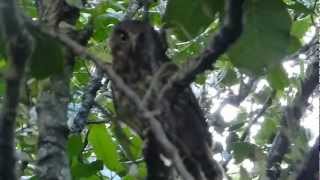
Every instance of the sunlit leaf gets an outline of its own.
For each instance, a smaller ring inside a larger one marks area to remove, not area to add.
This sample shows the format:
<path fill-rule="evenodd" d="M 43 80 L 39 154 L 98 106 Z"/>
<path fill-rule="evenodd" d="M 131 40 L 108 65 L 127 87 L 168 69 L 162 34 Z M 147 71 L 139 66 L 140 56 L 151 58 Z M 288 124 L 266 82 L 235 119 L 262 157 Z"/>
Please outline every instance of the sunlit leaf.
<path fill-rule="evenodd" d="M 236 161 L 236 163 L 240 163 L 241 162 L 245 159 L 250 158 L 248 159 L 253 159 L 255 156 L 256 146 L 253 144 L 245 142 L 236 142 L 231 145 L 231 149 L 233 150 L 233 155 Z"/>
<path fill-rule="evenodd" d="M 81 140 L 81 135 L 71 135 L 68 140 L 67 149 L 67 151 L 69 155 L 69 157 L 78 156 L 80 154 L 83 147 L 82 138 Z"/>
<path fill-rule="evenodd" d="M 256 136 L 255 141 L 258 142 L 256 143 L 261 145 L 270 144 L 272 141 L 274 136 L 278 129 L 278 126 L 279 124 L 277 120 L 272 118 L 266 118 L 261 126 L 261 128 Z"/>
<path fill-rule="evenodd" d="M 222 10 L 223 4 L 223 0 L 197 0 L 199 1 L 191 0 L 169 0 L 167 6 L 165 14 L 163 20 L 168 26 L 173 28 L 180 40 L 185 40 L 192 39 L 207 28 L 210 23 L 212 23 L 215 18 L 215 14 L 220 10 Z"/>
<path fill-rule="evenodd" d="M 291 34 L 298 38 L 298 39 L 302 39 L 307 31 L 312 25 L 311 19 L 310 16 L 307 16 L 307 17 L 300 19 L 297 20 L 293 22 L 291 30 Z"/>
<path fill-rule="evenodd" d="M 258 0 L 260 1 L 251 0 L 246 3 L 245 10 L 246 8 L 245 14 L 244 31 L 240 38 L 231 48 L 228 53 L 233 64 L 238 67 L 257 74 L 263 73 L 271 67 L 279 65 L 282 58 L 286 55 L 290 40 L 291 19 L 282 1 L 276 0 Z"/>
<path fill-rule="evenodd" d="M 289 85 L 289 80 L 287 74 L 283 68 L 282 66 L 278 66 L 269 71 L 267 78 L 272 88 L 277 90 L 281 91 L 286 87 Z"/>
<path fill-rule="evenodd" d="M 94 151 L 97 156 L 97 158 L 103 161 L 103 162 L 108 168 L 109 169 L 118 173 L 122 173 L 123 170 L 124 172 L 124 167 L 122 166 L 120 162 L 120 158 L 118 154 L 116 144 L 113 142 L 112 137 L 107 130 L 105 126 L 106 125 L 94 125 L 90 126 L 90 131 L 88 139 L 90 144 L 92 145 Z"/>
<path fill-rule="evenodd" d="M 72 176 L 76 179 L 85 177 L 89 177 L 95 174 L 99 171 L 103 169 L 103 162 L 98 160 L 99 161 L 90 162 L 92 163 L 88 164 L 79 163 L 71 167 Z"/>

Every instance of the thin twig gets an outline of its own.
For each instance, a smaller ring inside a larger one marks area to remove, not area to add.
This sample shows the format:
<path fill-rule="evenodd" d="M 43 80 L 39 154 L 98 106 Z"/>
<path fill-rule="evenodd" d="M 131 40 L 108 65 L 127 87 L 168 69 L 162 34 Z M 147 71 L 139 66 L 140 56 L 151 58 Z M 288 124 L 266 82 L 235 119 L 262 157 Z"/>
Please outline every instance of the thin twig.
<path fill-rule="evenodd" d="M 124 82 L 115 72 L 110 65 L 104 62 L 103 60 L 88 52 L 88 50 L 67 36 L 61 33 L 57 33 L 52 31 L 49 31 L 42 27 L 29 20 L 28 25 L 38 30 L 42 33 L 50 36 L 58 40 L 73 51 L 73 53 L 81 57 L 92 61 L 95 65 L 100 67 L 103 71 L 113 82 L 115 86 L 121 91 L 136 105 L 138 109 L 141 113 L 142 118 L 148 120 L 150 125 L 151 130 L 155 135 L 157 139 L 162 146 L 165 150 L 167 154 L 173 161 L 174 166 L 175 166 L 182 177 L 186 180 L 193 180 L 193 178 L 190 174 L 186 169 L 177 149 L 171 142 L 166 135 L 160 123 L 154 116 L 154 113 L 150 113 L 147 109 L 143 104 L 138 95 L 127 86 Z"/>
<path fill-rule="evenodd" d="M 195 79 L 197 75 L 207 70 L 212 69 L 212 66 L 221 55 L 226 52 L 230 45 L 234 43 L 240 36 L 242 32 L 242 7 L 244 0 L 229 0 L 227 6 L 227 14 L 223 26 L 220 30 L 215 36 L 207 48 L 197 57 L 188 61 L 182 68 L 169 79 L 167 84 L 162 88 L 159 94 L 158 99 L 162 99 L 170 91 L 175 91 L 179 92 L 190 85 Z"/>
<path fill-rule="evenodd" d="M 272 104 L 273 98 L 275 97 L 276 93 L 275 89 L 267 99 L 263 105 L 263 106 L 258 113 L 254 118 L 255 119 L 251 119 L 253 120 L 249 122 L 240 139 L 241 141 L 245 141 L 249 134 L 251 128 L 265 112 Z"/>

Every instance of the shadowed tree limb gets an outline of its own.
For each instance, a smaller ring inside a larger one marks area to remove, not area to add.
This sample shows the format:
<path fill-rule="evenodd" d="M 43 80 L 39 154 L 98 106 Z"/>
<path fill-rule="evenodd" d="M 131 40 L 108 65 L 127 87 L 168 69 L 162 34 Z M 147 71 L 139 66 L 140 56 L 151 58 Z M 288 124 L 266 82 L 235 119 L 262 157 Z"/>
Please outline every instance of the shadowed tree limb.
<path fill-rule="evenodd" d="M 86 89 L 82 98 L 82 103 L 80 108 L 75 118 L 72 126 L 71 129 L 72 132 L 81 132 L 84 128 L 87 122 L 87 118 L 89 114 L 91 109 L 95 103 L 95 99 L 97 91 L 101 88 L 102 84 L 101 82 L 103 77 L 103 73 L 101 69 L 99 68 L 97 68 L 94 73 L 93 77 L 86 88 Z"/>
<path fill-rule="evenodd" d="M 87 122 L 87 119 L 92 107 L 95 103 L 95 98 L 98 90 L 102 87 L 102 83 L 101 83 L 103 76 L 104 76 L 103 71 L 100 66 L 96 66 L 94 73 L 93 71 L 94 76 L 85 89 L 86 89 L 82 98 L 82 102 L 79 111 L 73 121 L 73 123 L 70 129 L 73 133 L 80 132 L 84 129 Z M 127 9 L 127 11 L 124 17 L 124 19 L 131 19 L 137 12 L 142 6 L 142 3 L 138 0 L 131 0 Z M 80 39 L 84 39 L 82 38 L 78 38 L 81 45 L 85 45 L 92 34 L 92 30 L 89 36 L 84 36 L 87 37 L 84 41 Z"/>
<path fill-rule="evenodd" d="M 154 118 L 155 114 L 147 110 L 140 99 L 138 95 L 128 87 L 120 77 L 115 73 L 110 64 L 104 63 L 105 61 L 88 52 L 88 50 L 75 41 L 70 38 L 66 35 L 61 33 L 56 33 L 52 31 L 47 30 L 47 29 L 36 24 L 31 21 L 28 21 L 28 25 L 34 28 L 39 30 L 39 32 L 50 36 L 58 40 L 67 47 L 71 49 L 74 54 L 92 61 L 95 65 L 100 67 L 103 71 L 113 82 L 116 87 L 126 95 L 139 110 L 141 113 L 142 118 L 148 120 L 151 126 L 151 130 L 164 148 L 167 152 L 164 153 L 173 160 L 173 164 L 181 175 L 185 180 L 193 180 L 192 176 L 189 173 L 184 166 L 177 149 L 169 140 L 166 136 L 164 131 L 160 123 Z"/>
<path fill-rule="evenodd" d="M 63 57 L 64 67 L 62 72 L 58 74 L 54 74 L 49 77 L 50 83 L 47 88 L 41 92 L 37 105 L 39 134 L 37 162 L 37 175 L 40 180 L 71 180 L 71 174 L 69 165 L 69 161 L 66 150 L 67 143 L 69 132 L 67 124 L 67 116 L 68 104 L 70 100 L 70 80 L 72 76 L 74 60 L 74 55 L 67 47 Z M 37 0 L 39 16 L 40 22 L 51 31 L 59 30 L 73 38 L 76 39 L 79 34 L 72 28 L 80 14 L 79 9 L 70 6 L 63 0 Z M 83 39 L 86 38 L 84 32 Z"/>
<path fill-rule="evenodd" d="M 140 112 L 141 118 L 146 120 L 149 122 L 151 131 L 153 132 L 156 138 L 164 149 L 165 150 L 164 154 L 172 160 L 173 164 L 182 177 L 184 179 L 189 180 L 193 179 L 189 172 L 185 168 L 178 151 L 174 144 L 172 144 L 166 135 L 160 123 L 155 117 L 155 112 L 150 112 L 142 102 L 135 92 L 131 90 L 113 70 L 110 65 L 105 64 L 102 60 L 91 54 L 83 47 L 71 39 L 66 35 L 47 31 L 40 28 L 39 30 L 43 33 L 48 34 L 57 39 L 72 50 L 76 54 L 85 58 L 89 59 L 94 62 L 96 66 L 101 67 L 108 77 L 113 81 L 114 85 L 128 97 Z M 187 68 L 183 68 L 179 76 L 173 76 L 178 77 L 177 79 L 173 78 L 174 82 L 181 82 L 184 86 L 179 91 L 188 86 L 194 79 L 196 75 L 206 70 L 211 68 L 212 64 L 220 55 L 224 53 L 229 46 L 237 39 L 241 32 L 242 28 L 242 7 L 243 0 L 230 0 L 228 12 L 229 14 L 226 19 L 226 23 L 220 32 L 215 36 L 214 41 L 209 48 L 206 49 L 201 55 L 186 66 Z M 164 93 L 168 90 L 173 89 L 169 83 L 167 90 L 166 87 Z"/>
<path fill-rule="evenodd" d="M 281 170 L 280 165 L 282 161 L 284 156 L 288 151 L 290 147 L 290 138 L 293 138 L 291 131 L 296 132 L 299 128 L 300 120 L 304 112 L 308 105 L 308 100 L 311 95 L 314 91 L 319 83 L 319 75 L 318 73 L 319 61 L 311 63 L 307 68 L 306 77 L 302 82 L 300 91 L 296 95 L 293 100 L 292 104 L 291 104 L 284 108 L 282 117 L 281 122 L 281 127 L 273 142 L 270 152 L 268 153 L 267 164 L 267 176 L 272 180 L 277 180 L 280 176 Z"/>
<path fill-rule="evenodd" d="M 300 170 L 297 174 L 296 179 L 297 180 L 306 180 L 304 179 L 313 180 L 317 180 L 319 176 L 319 137 L 318 137 L 315 143 L 306 156 L 305 160 L 304 158 L 304 163 L 301 165 Z"/>
<path fill-rule="evenodd" d="M 242 136 L 240 137 L 240 141 L 245 141 L 249 135 L 251 127 L 255 124 L 258 120 L 266 111 L 272 104 L 272 102 L 276 94 L 276 92 L 274 89 L 271 93 L 271 94 L 267 99 L 263 105 L 263 106 L 259 111 L 257 115 L 250 121 L 249 122 L 247 126 L 244 130 Z"/>
<path fill-rule="evenodd" d="M 17 109 L 19 102 L 21 82 L 24 75 L 26 63 L 32 52 L 32 40 L 28 32 L 24 27 L 20 17 L 14 0 L 1 0 L 0 3 L 0 40 L 4 40 L 6 44 L 6 53 L 9 64 L 9 69 L 6 75 L 5 73 L 6 86 L 6 90 L 3 104 L 1 109 L 0 118 L 0 179 L 7 179 L 14 180 L 17 178 L 15 173 L 16 165 L 14 138 Z"/>
<path fill-rule="evenodd" d="M 226 5 L 227 11 L 226 9 L 227 14 L 224 21 L 224 24 L 217 34 L 216 34 L 211 42 L 207 48 L 197 57 L 188 61 L 187 63 L 183 65 L 181 69 L 177 72 L 169 79 L 167 84 L 162 88 L 159 94 L 158 98 L 161 99 L 170 91 L 174 91 L 179 92 L 189 86 L 189 84 L 193 82 L 198 74 L 211 69 L 213 65 L 222 54 L 226 52 L 231 45 L 239 38 L 242 32 L 242 26 L 243 28 L 242 19 L 242 7 L 244 0 L 229 0 Z"/>

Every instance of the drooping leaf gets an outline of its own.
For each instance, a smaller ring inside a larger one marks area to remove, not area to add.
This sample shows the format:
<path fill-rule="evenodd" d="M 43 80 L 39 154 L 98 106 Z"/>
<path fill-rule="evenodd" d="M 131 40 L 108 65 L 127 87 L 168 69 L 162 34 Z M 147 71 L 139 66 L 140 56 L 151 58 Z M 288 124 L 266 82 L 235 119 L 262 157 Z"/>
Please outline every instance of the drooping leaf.
<path fill-rule="evenodd" d="M 295 3 L 293 4 L 287 5 L 288 8 L 294 10 L 296 14 L 303 14 L 305 16 L 313 13 L 313 10 L 312 9 L 307 7 L 302 3 L 298 2 L 300 1 L 295 1 Z"/>
<path fill-rule="evenodd" d="M 86 86 L 90 79 L 90 73 L 89 75 L 88 70 L 85 64 L 85 61 L 81 59 L 77 59 L 75 63 L 74 68 L 72 80 L 72 84 L 78 87 L 82 87 Z"/>
<path fill-rule="evenodd" d="M 251 0 L 246 3 L 245 10 L 246 8 L 245 14 L 244 31 L 240 38 L 231 48 L 228 53 L 233 64 L 237 67 L 258 74 L 260 74 L 272 67 L 280 64 L 280 60 L 286 55 L 290 40 L 291 19 L 282 1 L 276 0 L 266 0 L 268 1 L 260 0 L 259 1 Z"/>
<path fill-rule="evenodd" d="M 129 150 L 131 151 L 131 155 L 132 153 L 134 159 L 136 159 L 141 158 L 142 154 L 142 150 L 143 142 L 142 140 L 138 135 L 134 134 L 130 128 L 124 128 L 123 130 L 124 132 L 127 136 L 130 142 L 129 147 L 130 145 Z"/>
<path fill-rule="evenodd" d="M 68 140 L 67 149 L 68 154 L 71 160 L 73 158 L 71 157 L 78 156 L 80 154 L 83 147 L 82 138 L 81 140 L 81 135 L 71 135 Z"/>
<path fill-rule="evenodd" d="M 35 40 L 35 47 L 31 56 L 31 75 L 37 79 L 43 79 L 49 76 L 54 74 L 61 73 L 63 70 L 64 63 L 62 62 L 64 61 L 63 52 L 62 48 L 58 41 L 49 36 L 39 33 L 35 31 L 31 31 L 33 36 Z"/>
<path fill-rule="evenodd" d="M 296 52 L 298 50 L 299 50 L 302 45 L 302 44 L 299 39 L 295 36 L 292 36 L 291 34 L 290 38 L 290 42 L 287 52 L 288 54 L 292 54 Z"/>
<path fill-rule="evenodd" d="M 110 12 L 94 17 L 93 23 L 94 27 L 93 37 L 96 41 L 101 42 L 106 40 L 108 36 L 112 29 L 112 25 L 117 24 L 119 21 L 119 19 L 117 19 L 121 17 L 114 17 L 115 15 L 111 12 Z"/>
<path fill-rule="evenodd" d="M 34 3 L 37 3 L 33 0 L 20 0 L 21 6 L 26 14 L 31 17 L 37 17 L 37 13 L 36 4 Z"/>
<path fill-rule="evenodd" d="M 207 76 L 207 75 L 203 73 L 198 75 L 197 76 L 195 82 L 200 85 L 202 85 L 206 82 Z"/>
<path fill-rule="evenodd" d="M 307 16 L 307 17 L 300 19 L 297 20 L 293 22 L 291 30 L 291 34 L 299 39 L 301 39 L 305 36 L 304 35 L 307 31 L 312 25 L 312 24 L 310 16 Z"/>
<path fill-rule="evenodd" d="M 260 130 L 256 136 L 255 140 L 257 144 L 263 145 L 268 144 L 270 144 L 272 142 L 272 138 L 273 138 L 278 129 L 278 123 L 276 119 L 270 118 L 266 118 L 268 119 L 265 119 L 262 125 Z"/>
<path fill-rule="evenodd" d="M 277 90 L 281 91 L 286 87 L 289 85 L 289 80 L 287 75 L 285 71 L 282 66 L 276 66 L 278 67 L 274 67 L 271 71 L 269 71 L 267 78 L 272 88 Z"/>
<path fill-rule="evenodd" d="M 233 68 L 229 67 L 226 69 L 226 73 L 221 82 L 223 84 L 227 86 L 229 86 L 233 85 L 238 82 L 237 75 L 236 71 Z"/>
<path fill-rule="evenodd" d="M 254 159 L 255 157 L 256 146 L 253 144 L 245 142 L 236 142 L 231 145 L 231 149 L 233 150 L 233 155 L 235 159 L 236 163 L 240 163 L 245 159 L 249 158 L 250 159 Z"/>
<path fill-rule="evenodd" d="M 84 164 L 79 162 L 79 163 L 71 167 L 71 172 L 74 179 L 84 178 L 85 177 L 89 177 L 95 174 L 99 171 L 103 169 L 103 162 L 99 160 L 92 162 L 89 164 Z"/>
<path fill-rule="evenodd" d="M 112 137 L 105 127 L 105 125 L 93 125 L 91 126 L 90 127 L 90 131 L 88 139 L 90 144 L 91 144 L 96 155 L 98 159 L 102 160 L 103 162 L 108 168 L 109 169 L 118 173 L 122 173 L 124 170 L 124 168 L 120 162 L 120 158 L 118 153 L 117 150 L 116 144 L 113 142 Z"/>
<path fill-rule="evenodd" d="M 164 15 L 163 20 L 169 27 L 172 27 L 179 39 L 184 41 L 189 40 L 195 37 L 200 33 L 207 28 L 210 23 L 215 19 L 215 15 L 219 10 L 223 9 L 223 0 L 197 0 L 199 1 L 191 0 L 169 0 L 167 6 L 166 11 Z"/>

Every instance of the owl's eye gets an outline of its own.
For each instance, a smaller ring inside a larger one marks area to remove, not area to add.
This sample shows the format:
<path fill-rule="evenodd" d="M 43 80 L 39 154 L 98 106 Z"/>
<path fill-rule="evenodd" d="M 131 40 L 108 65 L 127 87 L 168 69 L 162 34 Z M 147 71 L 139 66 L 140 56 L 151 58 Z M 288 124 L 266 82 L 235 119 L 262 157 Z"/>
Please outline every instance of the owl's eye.
<path fill-rule="evenodd" d="M 120 31 L 119 36 L 122 41 L 127 41 L 128 40 L 128 36 L 125 32 L 121 32 Z"/>

